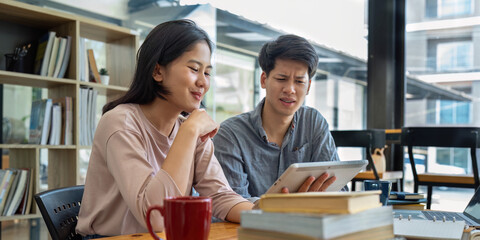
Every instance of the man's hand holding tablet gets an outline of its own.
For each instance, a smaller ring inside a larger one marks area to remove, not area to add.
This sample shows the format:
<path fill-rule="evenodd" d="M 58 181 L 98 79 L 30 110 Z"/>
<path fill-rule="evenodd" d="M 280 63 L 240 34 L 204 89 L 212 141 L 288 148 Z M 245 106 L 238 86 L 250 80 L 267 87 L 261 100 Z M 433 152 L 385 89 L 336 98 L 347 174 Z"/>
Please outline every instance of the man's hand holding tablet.
<path fill-rule="evenodd" d="M 357 161 L 346 161 L 324 162 L 320 162 L 298 163 L 290 165 L 289 167 L 277 180 L 269 189 L 266 193 L 277 193 L 300 192 L 329 191 L 339 191 L 362 169 L 368 164 L 368 160 L 359 160 Z M 315 176 L 319 176 L 316 180 Z"/>
<path fill-rule="evenodd" d="M 296 192 L 323 192 L 332 184 L 333 184 L 336 179 L 336 175 L 331 177 L 328 173 L 324 173 L 317 178 L 316 180 L 314 176 L 309 176 Z M 289 193 L 289 189 L 287 187 L 283 187 L 281 190 L 282 193 Z"/>

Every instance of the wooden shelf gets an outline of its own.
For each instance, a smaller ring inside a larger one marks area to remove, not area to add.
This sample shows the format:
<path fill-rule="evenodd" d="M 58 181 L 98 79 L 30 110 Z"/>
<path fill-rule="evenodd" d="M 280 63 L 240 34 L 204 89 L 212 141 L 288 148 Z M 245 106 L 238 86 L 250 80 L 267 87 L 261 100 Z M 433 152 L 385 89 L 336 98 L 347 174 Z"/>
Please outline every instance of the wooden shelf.
<path fill-rule="evenodd" d="M 0 216 L 0 221 L 4 221 L 19 220 L 23 220 L 30 219 L 41 218 L 43 217 L 39 214 L 29 214 L 25 215 L 21 215 L 5 216 Z M 32 202 L 32 208 L 34 203 L 35 205 L 35 202 Z"/>
<path fill-rule="evenodd" d="M 99 94 L 106 95 L 113 95 L 122 94 L 128 91 L 128 87 L 124 87 L 111 85 L 106 85 L 98 83 L 88 82 L 80 82 L 80 85 L 94 88 L 98 90 Z"/>
<path fill-rule="evenodd" d="M 84 183 L 80 175 L 85 165 L 83 159 L 84 153 L 78 150 L 90 150 L 92 146 L 80 146 L 80 108 L 79 89 L 83 87 L 90 87 L 96 89 L 100 95 L 106 96 L 107 100 L 112 99 L 124 94 L 128 89 L 134 74 L 136 62 L 136 51 L 138 47 L 138 35 L 135 31 L 108 23 L 98 21 L 84 17 L 32 5 L 17 1 L 5 0 L 0 0 L 0 24 L 5 27 L 0 28 L 0 39 L 2 39 L 2 56 L 25 42 L 35 43 L 49 31 L 55 32 L 57 37 L 71 36 L 71 50 L 68 65 L 64 79 L 0 70 L 0 84 L 6 84 L 47 89 L 48 96 L 43 98 L 58 99 L 68 96 L 72 97 L 73 125 L 73 145 L 6 144 L 0 144 L 0 149 L 8 149 L 8 155 L 3 156 L 10 168 L 33 168 L 34 178 L 33 190 L 34 194 L 46 188 L 51 189 L 76 185 Z M 110 85 L 80 81 L 80 64 L 80 38 L 85 38 L 105 43 L 105 63 L 110 75 Z M 42 218 L 33 199 L 32 204 L 31 214 L 0 217 L 0 222 L 21 219 Z M 41 150 L 48 150 L 48 159 L 43 159 L 43 154 Z M 47 182 L 41 182 L 41 177 L 48 173 Z M 19 104 L 14 107 L 28 108 Z M 102 110 L 97 108 L 96 115 Z"/>
<path fill-rule="evenodd" d="M 46 145 L 28 144 L 0 144 L 0 148 L 5 149 L 49 149 L 76 149 L 76 146 L 74 145 Z"/>
<path fill-rule="evenodd" d="M 52 88 L 61 86 L 70 85 L 74 86 L 76 83 L 76 81 L 72 79 L 62 79 L 42 76 L 38 75 L 22 73 L 12 72 L 8 71 L 0 70 L 0 84 L 10 84 L 24 86 L 33 87 L 48 88 Z"/>

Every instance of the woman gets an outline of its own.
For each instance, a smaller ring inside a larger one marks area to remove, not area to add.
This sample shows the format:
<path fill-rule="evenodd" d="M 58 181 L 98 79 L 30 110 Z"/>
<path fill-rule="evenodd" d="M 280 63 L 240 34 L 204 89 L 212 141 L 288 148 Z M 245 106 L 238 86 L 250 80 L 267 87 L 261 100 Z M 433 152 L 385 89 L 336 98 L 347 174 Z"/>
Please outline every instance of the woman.
<path fill-rule="evenodd" d="M 162 204 L 164 197 L 190 195 L 192 186 L 203 196 L 212 197 L 213 216 L 239 223 L 241 211 L 251 209 L 253 205 L 238 195 L 230 188 L 218 162 L 213 153 L 213 145 L 210 139 L 217 133 L 218 126 L 203 109 L 199 109 L 201 101 L 210 86 L 212 44 L 206 33 L 189 20 L 179 20 L 160 24 L 150 32 L 138 52 L 136 70 L 133 82 L 125 96 L 106 105 L 94 137 L 83 198 L 76 230 L 87 239 L 103 236 L 108 236 L 148 231 L 144 220 L 148 206 Z M 159 215 L 153 215 L 154 231 L 163 230 L 163 220 Z M 179 116 L 184 112 L 189 113 L 188 119 Z"/>

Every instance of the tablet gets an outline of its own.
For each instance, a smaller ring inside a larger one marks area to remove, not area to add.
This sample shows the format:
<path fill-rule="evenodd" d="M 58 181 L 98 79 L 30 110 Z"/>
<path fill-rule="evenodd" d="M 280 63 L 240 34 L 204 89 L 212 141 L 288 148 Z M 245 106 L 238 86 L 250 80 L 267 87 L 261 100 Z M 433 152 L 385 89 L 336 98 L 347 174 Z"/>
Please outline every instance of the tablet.
<path fill-rule="evenodd" d="M 328 191 L 339 191 L 361 170 L 368 164 L 368 160 L 357 160 L 353 161 L 339 161 L 317 162 L 298 163 L 292 164 L 286 170 L 275 182 L 268 190 L 266 193 L 281 193 L 281 189 L 284 187 L 288 188 L 290 192 L 296 192 L 299 188 L 309 176 L 313 176 L 317 178 L 322 174 L 326 172 L 331 176 L 336 176 L 336 181 L 325 190 Z"/>

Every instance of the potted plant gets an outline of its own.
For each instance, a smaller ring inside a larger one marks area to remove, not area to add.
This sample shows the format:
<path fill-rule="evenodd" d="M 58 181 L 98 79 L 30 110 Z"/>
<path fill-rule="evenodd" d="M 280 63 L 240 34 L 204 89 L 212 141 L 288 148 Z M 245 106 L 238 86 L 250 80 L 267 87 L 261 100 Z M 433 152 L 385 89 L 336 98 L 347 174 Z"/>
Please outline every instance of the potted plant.
<path fill-rule="evenodd" d="M 101 68 L 99 72 L 100 76 L 101 83 L 105 85 L 108 85 L 109 83 L 109 79 L 108 70 L 105 68 Z"/>

